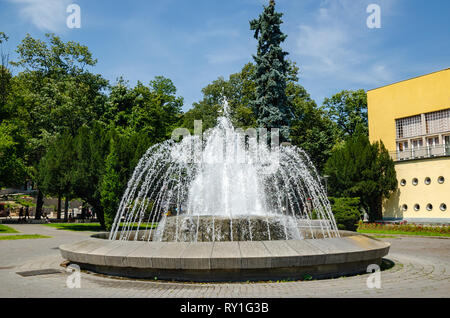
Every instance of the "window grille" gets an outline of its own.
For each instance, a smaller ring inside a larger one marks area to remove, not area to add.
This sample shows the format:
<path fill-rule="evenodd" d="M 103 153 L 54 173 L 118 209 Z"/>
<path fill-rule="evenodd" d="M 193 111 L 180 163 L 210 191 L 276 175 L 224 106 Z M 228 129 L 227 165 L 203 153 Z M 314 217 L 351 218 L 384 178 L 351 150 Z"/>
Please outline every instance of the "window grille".
<path fill-rule="evenodd" d="M 450 109 L 446 109 L 448 110 L 444 110 L 425 114 L 426 124 L 426 133 L 429 134 L 440 133 L 450 131 Z"/>
<path fill-rule="evenodd" d="M 408 118 L 397 119 L 396 122 L 397 139 L 399 139 L 413 137 L 422 135 L 422 130 L 421 117 L 422 116 L 418 115 L 417 116 L 407 117 Z"/>

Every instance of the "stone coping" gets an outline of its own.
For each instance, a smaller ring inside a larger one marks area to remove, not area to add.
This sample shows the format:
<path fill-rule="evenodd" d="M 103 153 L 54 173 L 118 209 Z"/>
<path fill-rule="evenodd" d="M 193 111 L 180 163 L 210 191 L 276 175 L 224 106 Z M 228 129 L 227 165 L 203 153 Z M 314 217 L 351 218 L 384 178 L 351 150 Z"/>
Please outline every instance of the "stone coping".
<path fill-rule="evenodd" d="M 67 244 L 59 246 L 62 257 L 74 263 L 88 264 L 94 267 L 175 270 L 259 270 L 281 268 L 306 267 L 336 264 L 364 262 L 372 260 L 379 260 L 389 253 L 390 244 L 358 233 L 340 231 L 341 238 L 329 238 L 279 241 L 199 242 L 195 243 L 173 242 L 113 241 L 97 238 L 103 235 L 99 234 L 86 240 L 71 244 Z"/>

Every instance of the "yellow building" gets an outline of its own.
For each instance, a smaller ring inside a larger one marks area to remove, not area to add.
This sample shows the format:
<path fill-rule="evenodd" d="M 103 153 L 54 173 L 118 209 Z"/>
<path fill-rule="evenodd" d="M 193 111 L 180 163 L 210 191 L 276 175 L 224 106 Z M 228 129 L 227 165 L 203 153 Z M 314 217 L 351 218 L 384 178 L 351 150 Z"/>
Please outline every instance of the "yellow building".
<path fill-rule="evenodd" d="M 383 202 L 383 219 L 388 220 L 406 220 L 410 222 L 427 223 L 450 223 L 450 68 L 440 71 L 385 86 L 368 91 L 368 108 L 369 134 L 371 142 L 381 140 L 390 152 L 395 162 L 399 188 L 389 199 Z"/>

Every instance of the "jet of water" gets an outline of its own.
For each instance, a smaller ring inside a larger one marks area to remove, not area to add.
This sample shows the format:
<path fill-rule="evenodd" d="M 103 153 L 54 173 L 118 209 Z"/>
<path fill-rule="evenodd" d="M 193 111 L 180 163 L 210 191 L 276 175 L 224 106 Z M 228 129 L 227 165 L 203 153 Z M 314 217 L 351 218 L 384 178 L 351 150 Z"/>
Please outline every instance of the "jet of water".
<path fill-rule="evenodd" d="M 265 133 L 251 129 L 244 131 L 233 126 L 228 103 L 224 99 L 223 116 L 219 117 L 217 126 L 200 136 L 186 136 L 179 143 L 171 140 L 150 147 L 138 163 L 120 203 L 110 235 L 110 239 L 159 241 L 163 240 L 184 241 L 195 241 L 206 236 L 212 241 L 254 239 L 262 236 L 266 239 L 300 239 L 306 237 L 339 237 L 335 220 L 318 174 L 307 154 L 300 148 L 293 146 L 268 145 Z M 256 226 L 255 219 L 264 220 L 266 226 Z M 275 224 L 278 231 L 283 233 L 277 235 L 273 229 Z M 221 226 L 225 219 L 227 225 L 225 231 Z M 173 232 L 169 237 L 167 231 Z"/>

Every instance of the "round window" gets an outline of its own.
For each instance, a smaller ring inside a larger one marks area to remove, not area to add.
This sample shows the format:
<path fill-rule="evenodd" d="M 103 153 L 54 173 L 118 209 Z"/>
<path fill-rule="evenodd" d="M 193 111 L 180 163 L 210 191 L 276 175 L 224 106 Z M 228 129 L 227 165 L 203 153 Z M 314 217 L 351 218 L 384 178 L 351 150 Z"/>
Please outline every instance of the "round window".
<path fill-rule="evenodd" d="M 425 184 L 428 185 L 431 183 L 431 178 L 427 177 L 426 179 L 425 177 Z"/>
<path fill-rule="evenodd" d="M 415 204 L 414 209 L 415 211 L 419 211 L 420 209 L 420 205 L 419 204 Z"/>
<path fill-rule="evenodd" d="M 447 207 L 445 203 L 442 203 L 440 206 L 440 210 L 442 211 L 446 211 L 447 209 Z"/>
<path fill-rule="evenodd" d="M 405 186 L 406 184 L 406 180 L 404 179 L 403 178 L 400 182 L 401 186 Z"/>
<path fill-rule="evenodd" d="M 426 208 L 427 208 L 428 211 L 432 211 L 433 207 L 432 204 L 428 204 Z"/>
<path fill-rule="evenodd" d="M 418 183 L 418 180 L 419 179 L 415 178 L 412 180 L 412 183 L 415 187 Z"/>
<path fill-rule="evenodd" d="M 408 207 L 405 203 L 402 207 L 403 212 L 404 211 L 407 211 Z"/>
<path fill-rule="evenodd" d="M 445 182 L 445 178 L 442 176 L 441 175 L 438 179 L 438 183 L 441 184 L 443 184 Z"/>

